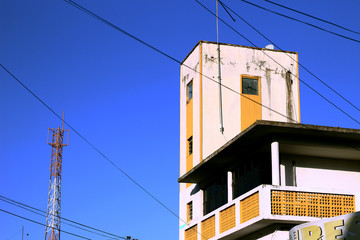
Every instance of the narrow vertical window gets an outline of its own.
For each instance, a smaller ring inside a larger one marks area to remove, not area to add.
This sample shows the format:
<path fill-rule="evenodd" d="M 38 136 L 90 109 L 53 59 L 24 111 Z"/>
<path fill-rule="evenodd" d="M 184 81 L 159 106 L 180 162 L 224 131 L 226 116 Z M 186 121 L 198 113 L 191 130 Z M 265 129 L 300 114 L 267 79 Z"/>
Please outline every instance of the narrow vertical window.
<path fill-rule="evenodd" d="M 188 82 L 187 89 L 187 102 L 188 102 L 192 99 L 193 93 L 193 83 L 191 80 L 189 84 Z"/>
<path fill-rule="evenodd" d="M 190 156 L 193 152 L 193 142 L 192 135 L 188 140 L 188 155 Z"/>
<path fill-rule="evenodd" d="M 190 222 L 193 218 L 193 205 L 192 201 L 188 203 L 187 206 L 187 222 Z"/>

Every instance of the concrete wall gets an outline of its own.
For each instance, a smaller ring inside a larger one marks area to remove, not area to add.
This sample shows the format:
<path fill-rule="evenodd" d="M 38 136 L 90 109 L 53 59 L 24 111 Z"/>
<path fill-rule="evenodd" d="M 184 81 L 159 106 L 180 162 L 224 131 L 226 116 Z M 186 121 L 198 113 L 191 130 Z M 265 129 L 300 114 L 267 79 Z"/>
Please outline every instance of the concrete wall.
<path fill-rule="evenodd" d="M 244 98 L 240 96 L 240 81 L 243 74 L 260 77 L 261 81 L 261 89 L 262 119 L 289 122 L 288 118 L 292 119 L 296 122 L 300 122 L 298 80 L 296 77 L 298 73 L 297 64 L 292 58 L 296 60 L 298 54 L 292 53 L 268 50 L 262 50 L 237 46 L 221 45 L 221 62 L 222 84 L 229 88 L 222 87 L 224 133 L 220 133 L 219 112 L 219 97 L 217 44 L 206 43 L 202 43 L 202 54 L 203 64 L 202 73 L 210 78 L 203 77 L 203 160 L 231 139 L 241 132 L 241 102 Z M 281 64 L 282 66 L 274 62 L 274 60 Z"/>
<path fill-rule="evenodd" d="M 288 117 L 296 122 L 300 122 L 298 81 L 296 77 L 298 73 L 297 64 L 293 59 L 298 58 L 296 53 L 259 49 L 230 45 L 221 45 L 221 60 L 222 84 L 227 87 L 222 87 L 224 133 L 220 133 L 219 108 L 219 97 L 217 45 L 213 43 L 200 42 L 185 59 L 180 68 L 180 176 L 186 174 L 186 157 L 187 151 L 186 124 L 187 120 L 186 111 L 186 87 L 189 82 L 193 80 L 193 167 L 200 163 L 200 162 L 241 132 L 241 102 L 243 98 L 240 94 L 240 87 L 241 75 L 249 75 L 260 78 L 261 84 L 261 104 L 267 107 L 261 107 L 261 114 L 263 120 L 290 121 Z M 186 222 L 187 216 L 187 203 L 193 200 L 193 222 L 203 217 L 203 193 L 195 184 L 180 183 L 180 218 Z M 184 239 L 184 231 L 180 230 L 180 239 Z M 282 67 L 269 58 L 266 54 L 280 63 Z M 180 220 L 179 227 L 183 227 L 184 223 Z M 291 75 L 289 71 L 296 76 Z"/>
<path fill-rule="evenodd" d="M 281 170 L 282 180 L 281 185 L 291 186 L 306 187 L 318 189 L 323 189 L 347 191 L 351 191 L 360 192 L 360 187 L 359 183 L 360 181 L 360 162 L 352 160 L 334 159 L 320 158 L 305 156 L 286 155 L 281 157 Z M 295 182 L 293 181 L 294 171 L 296 178 Z M 293 166 L 295 163 L 295 169 Z"/>
<path fill-rule="evenodd" d="M 191 81 L 193 81 L 193 155 L 194 166 L 200 162 L 200 118 L 200 77 L 199 70 L 200 72 L 199 46 L 197 46 L 192 53 L 186 60 L 181 67 L 180 82 L 180 175 L 186 174 L 186 140 L 187 142 L 186 135 L 186 90 L 187 84 Z"/>
<path fill-rule="evenodd" d="M 234 137 L 241 132 L 241 102 L 245 98 L 240 95 L 240 87 L 241 75 L 248 75 L 260 77 L 261 85 L 261 111 L 263 120 L 290 121 L 300 122 L 299 103 L 299 86 L 297 76 L 298 70 L 296 61 L 297 53 L 277 51 L 266 49 L 257 49 L 232 45 L 221 45 L 221 56 L 222 86 L 222 100 L 224 133 L 220 133 L 219 95 L 217 45 L 213 43 L 200 42 L 188 56 L 181 66 L 180 87 L 180 175 L 186 174 L 186 165 L 184 160 L 186 155 L 186 85 L 193 80 L 193 140 L 194 146 L 193 165 L 195 166 Z"/>
<path fill-rule="evenodd" d="M 193 134 L 193 165 L 200 163 L 200 111 L 200 79 L 201 81 L 200 72 L 200 47 L 199 45 L 194 48 L 192 52 L 183 63 L 180 69 L 181 73 L 180 74 L 180 176 L 186 173 L 186 153 L 187 155 L 186 122 L 187 118 L 186 113 L 186 106 L 187 102 L 186 89 L 189 82 L 193 81 Z M 184 221 L 187 221 L 187 204 L 191 201 L 193 201 L 193 220 L 197 219 L 202 216 L 202 212 L 199 206 L 202 206 L 202 195 L 198 192 L 194 191 L 195 185 L 191 185 L 183 183 L 180 183 L 179 212 L 180 219 L 179 224 L 180 229 L 184 227 Z M 184 239 L 184 231 L 179 230 L 180 239 Z"/>

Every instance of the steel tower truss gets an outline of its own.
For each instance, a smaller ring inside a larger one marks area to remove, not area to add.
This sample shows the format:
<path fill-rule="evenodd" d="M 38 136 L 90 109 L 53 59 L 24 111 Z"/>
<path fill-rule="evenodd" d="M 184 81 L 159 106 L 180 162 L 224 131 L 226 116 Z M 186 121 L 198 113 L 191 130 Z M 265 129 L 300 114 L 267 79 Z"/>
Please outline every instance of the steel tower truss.
<path fill-rule="evenodd" d="M 47 211 L 46 227 L 45 234 L 45 240 L 60 240 L 60 223 L 61 201 L 61 182 L 62 160 L 63 146 L 68 146 L 68 142 L 69 130 L 65 130 L 59 127 L 57 128 L 49 128 L 48 134 L 48 144 L 52 146 L 51 158 L 50 173 L 50 179 L 48 200 Z M 66 143 L 64 143 L 64 136 L 66 136 Z M 52 135 L 50 143 L 49 141 L 50 135 Z"/>

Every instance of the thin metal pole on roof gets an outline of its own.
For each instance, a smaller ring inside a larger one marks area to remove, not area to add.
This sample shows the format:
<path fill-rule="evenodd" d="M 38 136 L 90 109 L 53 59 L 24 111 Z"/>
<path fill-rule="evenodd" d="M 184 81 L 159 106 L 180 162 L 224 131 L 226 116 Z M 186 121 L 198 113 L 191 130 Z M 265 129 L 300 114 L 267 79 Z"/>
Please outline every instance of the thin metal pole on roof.
<path fill-rule="evenodd" d="M 222 93 L 221 74 L 221 67 L 220 52 L 219 35 L 218 10 L 218 0 L 216 0 L 216 18 L 217 34 L 218 60 L 218 70 L 219 88 L 219 109 L 220 127 L 220 131 L 223 135 L 224 129 L 223 122 L 222 103 Z"/>

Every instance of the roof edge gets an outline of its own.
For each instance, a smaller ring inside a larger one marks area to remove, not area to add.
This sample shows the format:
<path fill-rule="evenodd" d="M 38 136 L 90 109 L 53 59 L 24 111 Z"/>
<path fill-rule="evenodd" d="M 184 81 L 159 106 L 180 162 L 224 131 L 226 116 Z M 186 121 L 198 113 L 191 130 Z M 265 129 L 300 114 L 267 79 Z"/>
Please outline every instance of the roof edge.
<path fill-rule="evenodd" d="M 279 50 L 275 49 L 271 49 L 256 47 L 247 46 L 234 44 L 224 43 L 218 43 L 221 45 L 227 46 L 240 47 L 252 49 L 264 51 L 266 51 L 281 52 L 294 54 L 298 54 L 298 52 L 292 51 Z M 187 55 L 181 63 L 181 65 L 182 65 L 196 48 L 196 47 L 202 43 L 215 44 L 217 44 L 217 42 L 208 41 L 202 40 L 201 40 L 196 43 L 196 44 L 192 49 Z"/>

